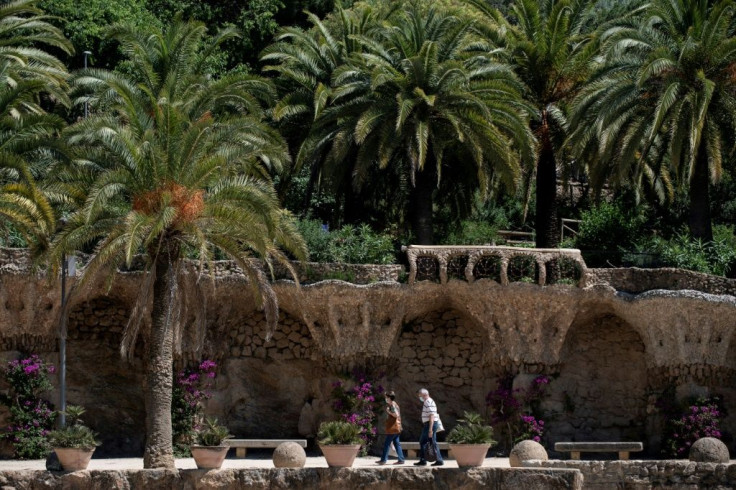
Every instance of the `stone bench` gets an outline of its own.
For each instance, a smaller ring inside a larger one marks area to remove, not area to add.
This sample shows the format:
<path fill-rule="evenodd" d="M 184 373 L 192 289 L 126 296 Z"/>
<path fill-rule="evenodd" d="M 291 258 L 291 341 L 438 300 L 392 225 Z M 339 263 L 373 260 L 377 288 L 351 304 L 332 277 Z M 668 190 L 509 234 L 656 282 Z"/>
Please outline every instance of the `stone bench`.
<path fill-rule="evenodd" d="M 415 458 L 418 456 L 418 452 L 420 448 L 419 442 L 407 442 L 401 441 L 402 450 L 405 451 L 407 458 Z M 450 450 L 449 443 L 445 442 L 438 442 L 437 445 L 440 451 L 444 450 L 448 451 L 448 459 L 454 459 L 452 455 Z M 394 448 L 392 444 L 391 449 L 391 454 L 395 455 Z"/>
<path fill-rule="evenodd" d="M 579 460 L 582 452 L 617 452 L 620 460 L 629 460 L 629 452 L 637 452 L 643 450 L 643 442 L 559 442 L 554 445 L 555 451 L 562 452 L 570 452 L 572 460 Z"/>
<path fill-rule="evenodd" d="M 264 448 L 275 448 L 285 442 L 295 442 L 305 449 L 307 446 L 307 441 L 303 439 L 226 439 L 225 444 L 236 449 L 236 458 L 242 458 L 246 457 L 247 449 Z"/>

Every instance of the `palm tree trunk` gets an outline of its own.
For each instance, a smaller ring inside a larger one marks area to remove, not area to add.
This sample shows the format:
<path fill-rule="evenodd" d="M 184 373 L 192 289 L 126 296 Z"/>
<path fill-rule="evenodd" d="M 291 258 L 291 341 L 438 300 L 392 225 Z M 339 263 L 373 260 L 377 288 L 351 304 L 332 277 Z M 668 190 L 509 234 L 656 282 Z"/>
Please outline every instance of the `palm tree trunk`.
<path fill-rule="evenodd" d="M 560 236 L 558 223 L 557 196 L 557 181 L 556 160 L 547 124 L 544 120 L 540 132 L 540 142 L 541 146 L 537 164 L 536 187 L 536 216 L 535 220 L 536 248 L 559 248 Z"/>
<path fill-rule="evenodd" d="M 705 141 L 702 137 L 689 185 L 689 193 L 690 203 L 688 221 L 689 230 L 692 237 L 700 239 L 705 242 L 712 241 L 713 235 L 711 217 L 709 189 L 710 183 L 709 175 L 708 158 Z"/>
<path fill-rule="evenodd" d="M 144 468 L 175 468 L 173 455 L 171 410 L 173 375 L 173 327 L 170 322 L 173 294 L 176 279 L 174 266 L 179 254 L 165 243 L 158 255 L 155 264 L 156 276 L 153 288 L 153 301 L 151 317 L 151 332 L 147 348 L 147 361 L 145 395 L 146 421 L 146 430 L 147 436 L 144 454 Z"/>
<path fill-rule="evenodd" d="M 428 159 L 422 171 L 416 172 L 415 185 L 412 190 L 411 198 L 412 208 L 412 226 L 418 244 L 423 245 L 433 245 L 433 194 L 436 184 L 436 171 L 434 163 Z"/>

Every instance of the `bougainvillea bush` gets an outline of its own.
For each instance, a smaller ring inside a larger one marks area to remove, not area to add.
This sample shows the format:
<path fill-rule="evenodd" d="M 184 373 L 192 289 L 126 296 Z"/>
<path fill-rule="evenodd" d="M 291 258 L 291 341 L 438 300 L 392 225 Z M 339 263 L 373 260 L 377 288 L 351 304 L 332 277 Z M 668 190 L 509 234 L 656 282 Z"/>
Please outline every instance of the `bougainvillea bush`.
<path fill-rule="evenodd" d="M 722 438 L 721 421 L 725 415 L 722 405 L 722 399 L 718 395 L 706 398 L 702 397 L 688 400 L 680 403 L 665 399 L 660 399 L 659 406 L 665 417 L 662 452 L 666 457 L 683 458 L 688 458 L 690 448 L 694 442 L 703 437 Z"/>
<path fill-rule="evenodd" d="M 354 372 L 350 381 L 338 380 L 332 384 L 333 409 L 345 420 L 360 427 L 360 437 L 363 442 L 361 449 L 361 454 L 366 455 L 370 447 L 375 441 L 377 436 L 376 421 L 381 409 L 382 396 L 384 392 L 384 388 L 374 380 L 370 380 L 367 374 Z"/>
<path fill-rule="evenodd" d="M 211 360 L 204 360 L 195 367 L 184 369 L 175 375 L 172 393 L 172 433 L 175 454 L 180 457 L 190 455 L 189 447 L 194 437 L 197 426 L 203 419 L 204 402 L 212 396 L 210 390 L 214 385 L 216 374 L 217 363 Z"/>
<path fill-rule="evenodd" d="M 529 439 L 540 442 L 544 432 L 544 421 L 541 417 L 540 404 L 546 388 L 550 381 L 549 377 L 540 375 L 533 380 L 529 387 L 513 389 L 513 376 L 509 375 L 499 379 L 497 388 L 486 395 L 486 403 L 491 413 L 491 423 L 495 433 L 499 438 L 499 449 L 509 451 L 517 442 Z"/>
<path fill-rule="evenodd" d="M 4 371 L 4 376 L 10 388 L 8 394 L 0 396 L 0 402 L 9 408 L 10 416 L 10 423 L 6 428 L 3 437 L 11 441 L 14 448 L 15 457 L 19 459 L 36 459 L 45 458 L 51 450 L 46 438 L 49 432 L 53 427 L 56 415 L 50 402 L 40 397 L 50 391 L 52 387 L 49 376 L 55 373 L 55 367 L 46 363 L 36 354 L 8 362 Z"/>

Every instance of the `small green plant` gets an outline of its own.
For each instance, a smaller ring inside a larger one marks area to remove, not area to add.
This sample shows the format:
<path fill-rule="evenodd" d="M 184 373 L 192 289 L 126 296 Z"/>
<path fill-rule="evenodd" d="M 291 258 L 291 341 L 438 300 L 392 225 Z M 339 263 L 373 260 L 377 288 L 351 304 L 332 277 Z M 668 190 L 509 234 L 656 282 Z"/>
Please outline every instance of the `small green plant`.
<path fill-rule="evenodd" d="M 332 421 L 322 423 L 319 428 L 317 436 L 320 445 L 346 445 L 361 444 L 363 441 L 360 436 L 360 426 L 346 421 Z"/>
<path fill-rule="evenodd" d="M 67 448 L 91 450 L 100 444 L 96 439 L 96 433 L 86 426 L 81 423 L 81 417 L 85 412 L 84 407 L 73 405 L 69 405 L 64 413 L 68 419 L 66 427 L 52 431 L 48 435 L 48 440 L 51 447 L 58 448 Z"/>
<path fill-rule="evenodd" d="M 447 441 L 454 444 L 495 444 L 496 441 L 493 440 L 493 428 L 488 425 L 484 425 L 484 421 L 479 413 L 472 412 L 464 412 L 463 418 L 458 420 L 459 424 L 451 430 L 447 437 Z"/>
<path fill-rule="evenodd" d="M 198 445 L 207 446 L 221 446 L 223 441 L 232 437 L 227 427 L 220 425 L 215 417 L 206 417 L 203 424 L 195 429 L 195 440 Z"/>

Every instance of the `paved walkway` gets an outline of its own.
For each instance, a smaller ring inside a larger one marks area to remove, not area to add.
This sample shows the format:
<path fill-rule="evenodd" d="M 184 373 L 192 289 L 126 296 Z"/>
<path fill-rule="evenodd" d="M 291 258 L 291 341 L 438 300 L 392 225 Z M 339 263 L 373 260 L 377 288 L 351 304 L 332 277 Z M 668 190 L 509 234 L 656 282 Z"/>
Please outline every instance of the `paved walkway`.
<path fill-rule="evenodd" d="M 89 470 L 128 470 L 143 469 L 143 458 L 120 458 L 118 459 L 92 459 L 89 466 Z M 268 468 L 273 468 L 272 460 L 268 457 L 249 457 L 242 459 L 226 459 L 223 465 L 223 469 Z M 0 471 L 25 470 L 45 470 L 45 460 L 31 460 L 27 461 L 9 460 L 0 460 Z M 356 458 L 353 467 L 372 468 L 379 470 L 390 468 L 413 467 L 414 460 L 408 460 L 404 466 L 391 464 L 396 460 L 391 460 L 388 465 L 376 465 L 377 457 Z M 482 467 L 509 467 L 509 458 L 487 458 Z M 307 457 L 306 467 L 327 467 L 324 457 L 318 456 Z M 176 468 L 181 469 L 196 469 L 193 458 L 176 459 Z M 458 468 L 455 460 L 445 460 L 445 468 Z"/>

